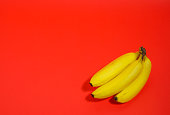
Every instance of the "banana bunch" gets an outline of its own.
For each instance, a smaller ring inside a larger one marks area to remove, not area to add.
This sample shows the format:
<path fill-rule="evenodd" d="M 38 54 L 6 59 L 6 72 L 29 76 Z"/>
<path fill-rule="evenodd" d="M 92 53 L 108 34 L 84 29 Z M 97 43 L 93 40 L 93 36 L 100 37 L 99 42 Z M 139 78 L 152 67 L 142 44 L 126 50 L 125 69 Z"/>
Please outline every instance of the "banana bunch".
<path fill-rule="evenodd" d="M 121 56 L 110 63 L 104 67 L 96 73 L 94 75 L 91 79 L 90 81 L 90 85 L 94 87 L 98 87 L 91 95 L 95 98 L 102 99 L 107 98 L 114 95 L 114 100 L 120 103 L 124 103 L 129 101 L 135 97 L 141 90 L 144 86 L 146 82 L 148 79 L 151 69 L 151 62 L 147 56 L 146 57 L 146 52 L 145 48 L 141 47 L 140 47 L 138 52 L 134 53 L 128 53 Z"/>

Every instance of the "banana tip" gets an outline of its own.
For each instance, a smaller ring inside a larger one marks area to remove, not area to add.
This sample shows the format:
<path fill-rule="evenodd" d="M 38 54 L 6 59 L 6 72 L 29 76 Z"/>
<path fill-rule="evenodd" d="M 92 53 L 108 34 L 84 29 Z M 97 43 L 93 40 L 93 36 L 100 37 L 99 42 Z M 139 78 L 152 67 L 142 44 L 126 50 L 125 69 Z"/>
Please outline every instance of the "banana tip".
<path fill-rule="evenodd" d="M 114 97 L 114 100 L 117 101 L 119 99 L 116 97 Z"/>
<path fill-rule="evenodd" d="M 92 86 L 93 87 L 92 83 L 88 83 Z"/>
<path fill-rule="evenodd" d="M 94 99 L 94 95 L 92 94 L 91 95 Z"/>

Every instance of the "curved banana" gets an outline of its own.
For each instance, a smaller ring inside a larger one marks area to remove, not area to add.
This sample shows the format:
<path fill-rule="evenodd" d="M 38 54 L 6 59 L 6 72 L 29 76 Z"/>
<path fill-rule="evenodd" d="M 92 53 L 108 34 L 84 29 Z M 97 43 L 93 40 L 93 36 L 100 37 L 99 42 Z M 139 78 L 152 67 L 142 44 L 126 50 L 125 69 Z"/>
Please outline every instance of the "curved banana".
<path fill-rule="evenodd" d="M 96 89 L 91 95 L 95 98 L 97 98 L 101 99 L 109 97 L 114 95 L 121 91 L 131 83 L 137 76 L 141 70 L 142 68 L 142 61 L 141 57 L 142 57 L 141 55 L 139 59 L 135 61 L 126 68 L 115 78 L 107 83 Z"/>
<path fill-rule="evenodd" d="M 124 69 L 130 64 L 136 60 L 139 54 L 139 52 L 135 52 L 137 53 L 128 53 L 121 56 L 110 63 L 104 67 L 96 73 L 93 76 L 90 81 L 91 86 L 96 87 L 100 86 L 106 83 L 112 79 L 116 76 Z"/>
<path fill-rule="evenodd" d="M 148 79 L 151 69 L 151 62 L 146 56 L 145 59 L 142 63 L 143 67 L 141 72 L 137 78 L 126 88 L 114 97 L 114 98 L 117 102 L 124 103 L 129 101 L 135 97 L 141 90 L 144 86 Z"/>

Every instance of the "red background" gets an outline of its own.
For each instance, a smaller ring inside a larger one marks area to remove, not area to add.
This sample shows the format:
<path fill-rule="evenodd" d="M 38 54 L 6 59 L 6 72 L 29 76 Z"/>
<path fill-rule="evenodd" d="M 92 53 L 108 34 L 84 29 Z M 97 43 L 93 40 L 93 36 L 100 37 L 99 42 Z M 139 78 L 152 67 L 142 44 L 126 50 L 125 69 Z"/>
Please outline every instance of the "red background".
<path fill-rule="evenodd" d="M 112 0 L 108 1 L 102 0 L 85 0 L 81 1 L 75 0 L 66 0 L 62 1 L 50 0 L 12 1 L 6 0 L 0 2 L 0 115 L 62 115 L 66 114 L 81 115 L 153 115 L 166 115 L 170 114 L 169 78 L 170 76 L 169 68 L 170 62 L 170 39 L 170 4 L 169 0 L 131 1 L 121 0 L 118 2 Z M 94 89 L 89 86 L 88 82 L 93 74 L 105 65 L 114 59 L 125 53 L 137 50 L 142 44 L 147 50 L 147 55 L 152 62 L 152 69 L 149 80 L 140 94 L 127 104 L 115 104 L 111 98 L 99 101 L 92 98 L 89 95 Z"/>

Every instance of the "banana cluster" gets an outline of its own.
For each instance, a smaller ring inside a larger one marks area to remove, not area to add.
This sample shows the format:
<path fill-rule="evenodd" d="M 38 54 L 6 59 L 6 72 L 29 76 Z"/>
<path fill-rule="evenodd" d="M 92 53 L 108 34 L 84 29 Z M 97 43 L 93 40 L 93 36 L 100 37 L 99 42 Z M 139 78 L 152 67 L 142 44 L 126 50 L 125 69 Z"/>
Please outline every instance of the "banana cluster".
<path fill-rule="evenodd" d="M 102 99 L 107 98 L 111 96 L 114 96 L 114 100 L 120 103 L 124 103 L 129 101 L 135 97 L 141 90 L 144 86 L 146 82 L 148 79 L 151 69 L 151 62 L 147 56 L 146 57 L 146 52 L 145 48 L 141 47 L 140 47 L 138 52 L 134 53 L 128 53 L 121 56 L 110 63 L 104 67 L 96 73 L 94 75 L 91 79 L 90 81 L 90 85 L 94 87 L 98 87 L 91 95 L 95 98 Z"/>

